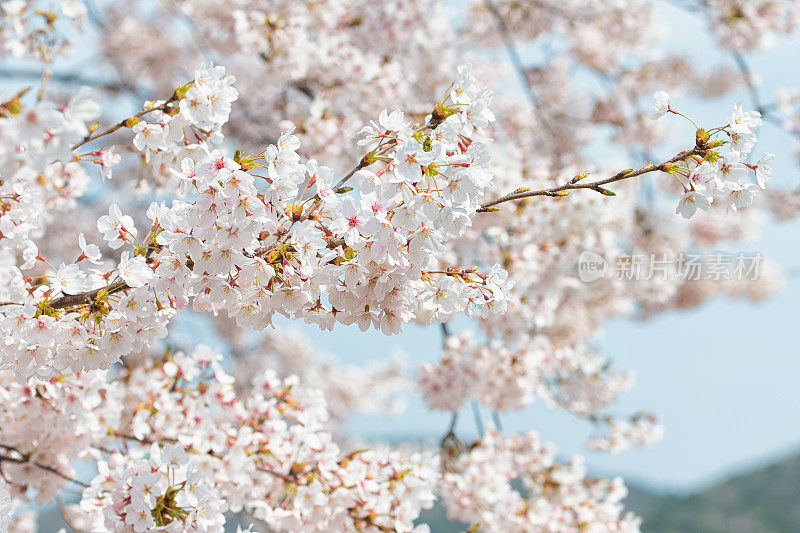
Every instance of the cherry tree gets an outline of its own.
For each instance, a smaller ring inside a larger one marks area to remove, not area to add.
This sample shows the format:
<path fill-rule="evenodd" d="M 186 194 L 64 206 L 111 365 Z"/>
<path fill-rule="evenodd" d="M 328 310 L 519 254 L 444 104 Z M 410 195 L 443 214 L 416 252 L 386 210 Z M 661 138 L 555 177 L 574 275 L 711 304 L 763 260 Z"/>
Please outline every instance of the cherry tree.
<path fill-rule="evenodd" d="M 774 155 L 755 146 L 764 121 L 797 135 L 800 93 L 784 89 L 770 104 L 747 55 L 794 31 L 800 2 L 775 0 L 678 1 L 665 3 L 703 21 L 708 36 L 731 60 L 710 71 L 669 50 L 658 14 L 666 4 L 655 0 L 501 0 L 454 3 L 435 0 L 236 0 L 142 1 L 7 0 L 0 2 L 0 75 L 0 368 L 0 532 L 36 530 L 32 509 L 78 491 L 78 501 L 60 507 L 73 531 L 223 531 L 236 514 L 254 531 L 428 531 L 418 516 L 438 500 L 473 531 L 638 531 L 641 520 L 625 508 L 623 480 L 591 478 L 581 456 L 563 462 L 537 432 L 503 432 L 501 414 L 539 401 L 585 420 L 595 428 L 587 448 L 615 453 L 657 442 L 664 431 L 652 413 L 614 414 L 611 405 L 635 380 L 591 346 L 606 321 L 615 316 L 642 318 L 697 306 L 718 293 L 758 301 L 781 289 L 781 269 L 765 262 L 755 276 L 686 277 L 685 253 L 752 237 L 766 212 L 783 221 L 800 213 L 797 191 L 768 188 Z M 331 331 L 348 326 L 394 335 L 412 323 L 442 330 L 442 350 L 415 370 L 385 356 L 366 369 L 343 365 L 299 334 L 272 325 L 283 317 Z M 343 424 L 350 414 L 392 412 L 406 390 L 415 388 L 431 409 L 452 414 L 438 446 L 358 446 Z M 743 95 L 727 116 L 688 116 L 681 104 L 684 97 L 711 98 L 730 93 Z M 224 349 L 179 341 L 174 330 L 189 315 L 213 329 Z M 580 280 L 577 266 L 586 251 L 601 262 L 647 273 Z M 458 414 L 480 405 L 494 412 L 474 442 L 455 431 Z M 670 126 L 687 133 L 680 147 L 667 147 Z M 523 43 L 536 49 L 535 61 L 520 51 Z M 621 156 L 634 162 L 632 168 L 614 168 Z M 715 266 L 702 255 L 698 269 Z"/>

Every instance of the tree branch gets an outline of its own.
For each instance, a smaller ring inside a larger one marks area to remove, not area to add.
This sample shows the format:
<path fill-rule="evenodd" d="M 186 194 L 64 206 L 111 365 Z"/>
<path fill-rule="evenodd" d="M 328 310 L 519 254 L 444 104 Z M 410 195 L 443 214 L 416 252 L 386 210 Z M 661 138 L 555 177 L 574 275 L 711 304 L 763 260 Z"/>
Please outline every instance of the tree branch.
<path fill-rule="evenodd" d="M 784 127 L 782 121 L 772 113 L 774 105 L 764 105 L 758 88 L 755 83 L 754 75 L 745 57 L 741 52 L 735 51 L 733 54 L 734 59 L 743 77 L 749 92 L 752 103 L 755 108 L 761 115 L 764 120 L 780 127 Z"/>
<path fill-rule="evenodd" d="M 347 174 L 334 186 L 332 190 L 337 193 L 344 192 L 339 190 L 345 183 L 351 179 L 356 172 L 364 168 L 370 164 L 367 160 L 367 156 L 364 156 L 354 168 Z"/>
<path fill-rule="evenodd" d="M 168 100 L 159 106 L 147 109 L 144 109 L 133 115 L 124 119 L 118 123 L 99 132 L 87 135 L 81 142 L 72 147 L 73 151 L 90 142 L 96 139 L 113 133 L 122 128 L 127 126 L 128 122 L 131 118 L 139 118 L 147 114 L 158 110 L 165 111 L 171 104 L 179 99 L 177 94 L 173 93 L 169 100 Z"/>
<path fill-rule="evenodd" d="M 523 61 L 515 44 L 509 28 L 497 7 L 492 0 L 485 0 L 485 4 L 495 19 L 506 49 L 512 64 L 522 84 L 525 93 L 533 109 L 541 112 L 545 119 L 547 118 L 546 114 L 540 107 L 539 99 L 527 74 Z M 542 123 L 546 128 L 552 132 L 552 128 L 547 120 L 543 120 Z"/>
<path fill-rule="evenodd" d="M 753 74 L 746 60 L 741 52 L 735 51 L 733 53 L 734 59 L 742 74 L 750 94 L 752 102 L 758 112 L 762 114 L 762 117 L 765 113 L 765 110 L 761 100 L 760 94 L 755 84 Z"/>
<path fill-rule="evenodd" d="M 483 204 L 476 212 L 490 212 L 494 206 L 507 202 L 537 196 L 547 196 L 556 197 L 565 196 L 566 191 L 582 189 L 588 189 L 608 195 L 615 194 L 602 186 L 639 176 L 656 171 L 667 172 L 670 165 L 697 155 L 703 155 L 708 150 L 695 147 L 690 150 L 685 150 L 666 162 L 656 165 L 651 163 L 637 170 L 628 169 L 621 171 L 613 176 L 599 181 L 581 183 L 579 175 L 562 185 L 540 190 L 518 190 L 495 200 Z"/>
<path fill-rule="evenodd" d="M 21 457 L 16 457 L 0 455 L 0 463 L 7 462 L 17 464 L 30 464 L 49 473 L 53 474 L 65 480 L 86 488 L 90 485 L 73 478 L 59 471 L 53 467 L 31 460 L 31 454 L 26 454 L 13 447 L 0 444 L 0 448 L 2 448 L 19 455 Z"/>
<path fill-rule="evenodd" d="M 104 287 L 87 292 L 75 295 L 65 295 L 50 302 L 50 306 L 54 309 L 62 309 L 85 305 L 89 305 L 93 303 L 101 291 L 106 291 L 110 294 L 130 289 L 126 282 L 119 280 Z"/>
<path fill-rule="evenodd" d="M 117 92 L 125 92 L 138 93 L 137 89 L 122 82 L 112 82 L 94 78 L 86 77 L 78 73 L 60 72 L 52 72 L 48 75 L 51 81 L 66 84 L 84 85 Z M 9 67 L 0 69 L 0 79 L 41 79 L 41 71 L 37 70 Z"/>

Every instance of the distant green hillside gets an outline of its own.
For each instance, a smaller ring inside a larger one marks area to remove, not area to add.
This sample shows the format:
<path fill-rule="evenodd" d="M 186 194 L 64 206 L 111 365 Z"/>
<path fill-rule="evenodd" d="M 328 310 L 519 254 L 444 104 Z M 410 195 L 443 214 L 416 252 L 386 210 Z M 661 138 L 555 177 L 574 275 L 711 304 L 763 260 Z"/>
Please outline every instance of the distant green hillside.
<path fill-rule="evenodd" d="M 762 469 L 734 477 L 699 493 L 681 498 L 658 496 L 639 489 L 632 489 L 629 506 L 644 518 L 643 533 L 800 533 L 800 454 Z"/>

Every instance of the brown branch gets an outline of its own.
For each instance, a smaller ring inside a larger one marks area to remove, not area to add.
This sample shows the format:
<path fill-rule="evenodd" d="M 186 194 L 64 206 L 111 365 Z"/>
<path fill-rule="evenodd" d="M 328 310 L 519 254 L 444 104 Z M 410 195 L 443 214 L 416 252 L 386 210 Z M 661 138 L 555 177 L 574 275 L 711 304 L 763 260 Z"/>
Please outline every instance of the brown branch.
<path fill-rule="evenodd" d="M 482 205 L 476 212 L 490 212 L 494 206 L 507 202 L 537 196 L 545 196 L 558 197 L 565 196 L 566 191 L 584 189 L 588 189 L 607 195 L 615 194 L 602 186 L 639 176 L 656 171 L 668 172 L 670 166 L 676 163 L 697 155 L 702 155 L 706 153 L 706 149 L 696 147 L 690 150 L 683 151 L 671 159 L 658 165 L 651 163 L 637 170 L 628 169 L 619 172 L 613 176 L 605 179 L 593 182 L 581 183 L 579 175 L 562 185 L 540 190 L 519 190 Z"/>
<path fill-rule="evenodd" d="M 66 84 L 84 85 L 115 92 L 123 92 L 136 93 L 137 89 L 120 82 L 109 81 L 83 76 L 82 74 L 74 72 L 49 72 L 49 79 L 55 82 Z M 0 78 L 13 80 L 22 79 L 41 79 L 41 71 L 22 68 L 7 67 L 0 69 Z"/>
<path fill-rule="evenodd" d="M 340 190 L 345 183 L 358 171 L 366 167 L 370 164 L 366 156 L 364 156 L 354 168 L 347 174 L 333 187 L 333 191 L 337 193 L 344 192 Z"/>
<path fill-rule="evenodd" d="M 100 292 L 106 291 L 110 294 L 130 289 L 126 282 L 119 280 L 104 287 L 83 293 L 74 295 L 66 295 L 58 298 L 50 302 L 50 307 L 54 309 L 62 309 L 93 304 Z"/>
<path fill-rule="evenodd" d="M 64 295 L 49 302 L 49 307 L 53 309 L 63 309 L 93 304 L 101 292 L 106 291 L 107 295 L 113 294 L 131 289 L 131 288 L 123 279 L 119 279 L 103 287 L 93 290 L 74 295 Z M 154 246 L 148 246 L 145 255 L 145 259 L 149 260 L 151 253 L 155 251 Z"/>
<path fill-rule="evenodd" d="M 292 477 L 288 475 L 285 475 L 267 468 L 258 466 L 256 469 L 261 472 L 269 474 L 279 478 L 286 482 L 291 484 L 298 485 L 300 481 L 296 477 Z"/>
<path fill-rule="evenodd" d="M 385 533 L 393 533 L 397 531 L 395 528 L 388 526 L 382 525 L 377 523 L 373 517 L 369 515 L 365 516 L 360 516 L 354 512 L 357 510 L 354 508 L 349 508 L 348 513 L 354 521 L 356 523 L 356 527 L 360 530 L 358 523 L 360 522 L 367 525 L 377 529 L 378 530 Z"/>
<path fill-rule="evenodd" d="M 165 437 L 157 439 L 150 439 L 145 437 L 139 438 L 133 435 L 128 434 L 119 432 L 114 430 L 110 430 L 108 435 L 115 437 L 126 440 L 128 440 L 144 444 L 151 445 L 155 443 L 161 444 L 162 443 L 167 443 L 174 444 L 178 442 L 178 440 L 173 438 Z"/>
<path fill-rule="evenodd" d="M 0 444 L 1 447 L 9 451 L 14 452 L 20 455 L 20 457 L 0 456 L 0 463 L 7 462 L 17 464 L 30 464 L 49 473 L 56 475 L 65 480 L 86 488 L 90 485 L 73 478 L 59 471 L 53 467 L 31 460 L 31 454 L 26 454 L 21 452 L 15 448 Z"/>
<path fill-rule="evenodd" d="M 120 129 L 127 126 L 129 120 L 133 118 L 139 118 L 149 113 L 156 111 L 166 111 L 169 106 L 180 99 L 176 93 L 173 93 L 169 100 L 156 107 L 144 109 L 133 115 L 97 133 L 91 133 L 85 137 L 81 142 L 72 147 L 73 151 L 92 141 L 115 132 Z"/>

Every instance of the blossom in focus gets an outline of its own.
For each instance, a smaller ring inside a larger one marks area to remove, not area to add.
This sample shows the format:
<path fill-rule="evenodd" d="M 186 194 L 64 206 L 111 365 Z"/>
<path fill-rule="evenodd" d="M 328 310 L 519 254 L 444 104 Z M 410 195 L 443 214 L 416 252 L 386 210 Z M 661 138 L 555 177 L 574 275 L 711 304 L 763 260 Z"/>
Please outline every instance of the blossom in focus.
<path fill-rule="evenodd" d="M 649 108 L 648 112 L 650 119 L 657 120 L 668 112 L 670 108 L 670 98 L 668 93 L 664 91 L 656 91 L 653 96 L 656 102 Z"/>

